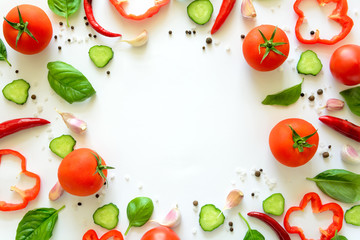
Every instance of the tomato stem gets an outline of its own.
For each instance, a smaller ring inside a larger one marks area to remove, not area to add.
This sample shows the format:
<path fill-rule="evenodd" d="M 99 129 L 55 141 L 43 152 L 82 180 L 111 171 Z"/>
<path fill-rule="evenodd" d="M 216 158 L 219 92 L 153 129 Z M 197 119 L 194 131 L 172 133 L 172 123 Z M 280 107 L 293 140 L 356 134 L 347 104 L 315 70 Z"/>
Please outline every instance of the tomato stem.
<path fill-rule="evenodd" d="M 102 158 L 96 153 L 97 154 L 92 153 L 94 156 L 97 162 L 97 165 L 96 170 L 94 174 L 98 173 L 105 182 L 107 183 L 107 179 L 103 171 L 104 170 L 110 169 L 114 169 L 114 167 L 103 165 L 102 164 Z"/>
<path fill-rule="evenodd" d="M 307 141 L 308 139 L 317 133 L 317 130 L 313 133 L 309 135 L 304 137 L 300 137 L 298 133 L 289 125 L 290 128 L 292 132 L 292 136 L 293 142 L 294 142 L 293 147 L 298 149 L 300 153 L 304 151 L 304 147 L 310 148 L 316 145 L 312 144 L 309 144 Z"/>
<path fill-rule="evenodd" d="M 24 32 L 26 33 L 37 42 L 39 42 L 38 41 L 29 30 L 27 27 L 29 23 L 28 22 L 24 22 L 18 6 L 17 7 L 19 18 L 19 23 L 11 22 L 4 17 L 4 20 L 12 27 L 17 30 L 18 30 L 18 34 L 16 38 L 16 46 L 17 48 L 17 44 L 20 38 Z"/>
<path fill-rule="evenodd" d="M 271 51 L 275 52 L 275 53 L 285 57 L 287 57 L 283 53 L 274 47 L 287 44 L 286 42 L 273 42 L 276 32 L 277 28 L 276 26 L 270 38 L 268 40 L 259 28 L 258 30 L 262 37 L 264 41 L 264 43 L 260 44 L 258 48 L 259 48 L 259 55 L 261 51 L 261 47 L 262 47 L 266 48 L 265 53 L 260 63 L 262 63 L 264 59 L 268 56 Z"/>

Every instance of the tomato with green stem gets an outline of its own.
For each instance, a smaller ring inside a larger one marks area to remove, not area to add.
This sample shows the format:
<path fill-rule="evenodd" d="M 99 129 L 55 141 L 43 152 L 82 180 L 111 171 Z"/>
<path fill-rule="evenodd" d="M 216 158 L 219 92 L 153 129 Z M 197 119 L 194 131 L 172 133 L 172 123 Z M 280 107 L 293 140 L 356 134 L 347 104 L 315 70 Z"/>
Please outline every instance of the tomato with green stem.
<path fill-rule="evenodd" d="M 86 148 L 82 148 L 74 150 L 70 153 L 62 160 L 58 169 L 58 179 L 61 186 L 65 191 L 73 195 L 80 196 L 87 196 L 91 195 L 95 193 L 103 186 L 106 181 L 107 174 L 107 170 L 113 168 L 106 165 L 103 159 L 94 151 L 90 149 Z"/>
<path fill-rule="evenodd" d="M 3 33 L 6 40 L 9 45 L 15 50 L 21 53 L 30 55 L 38 53 L 45 49 L 48 45 L 52 37 L 53 31 L 51 22 L 49 18 L 45 12 L 40 8 L 36 6 L 27 4 L 23 4 L 13 8 L 9 12 L 4 19 L 3 26 Z"/>
<path fill-rule="evenodd" d="M 285 165 L 289 167 L 296 167 L 301 166 L 305 164 L 312 159 L 317 150 L 319 141 L 319 136 L 316 130 L 311 123 L 299 118 L 290 118 L 281 121 L 273 127 L 270 133 L 269 138 L 269 143 L 270 149 L 272 153 L 276 160 Z"/>
<path fill-rule="evenodd" d="M 289 52 L 290 48 L 289 43 L 287 36 L 283 30 L 275 26 L 271 25 L 261 25 L 251 30 L 246 36 L 243 42 L 243 54 L 245 59 L 250 66 L 256 70 L 261 71 L 269 71 L 273 70 L 277 68 L 287 59 Z"/>
<path fill-rule="evenodd" d="M 141 240 L 180 240 L 180 239 L 176 233 L 174 231 L 167 227 L 161 226 L 148 230 L 142 237 Z"/>

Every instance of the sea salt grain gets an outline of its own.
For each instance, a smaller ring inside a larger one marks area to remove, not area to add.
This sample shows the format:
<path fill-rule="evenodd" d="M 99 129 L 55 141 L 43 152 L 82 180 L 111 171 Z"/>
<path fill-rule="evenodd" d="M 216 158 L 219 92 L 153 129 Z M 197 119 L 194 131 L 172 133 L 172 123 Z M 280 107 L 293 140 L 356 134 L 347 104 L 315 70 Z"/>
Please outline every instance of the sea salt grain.
<path fill-rule="evenodd" d="M 130 180 L 130 176 L 129 175 L 125 175 L 124 177 L 125 181 L 129 182 L 128 181 Z"/>
<path fill-rule="evenodd" d="M 195 235 L 197 234 L 197 229 L 195 228 L 192 229 L 192 234 Z"/>

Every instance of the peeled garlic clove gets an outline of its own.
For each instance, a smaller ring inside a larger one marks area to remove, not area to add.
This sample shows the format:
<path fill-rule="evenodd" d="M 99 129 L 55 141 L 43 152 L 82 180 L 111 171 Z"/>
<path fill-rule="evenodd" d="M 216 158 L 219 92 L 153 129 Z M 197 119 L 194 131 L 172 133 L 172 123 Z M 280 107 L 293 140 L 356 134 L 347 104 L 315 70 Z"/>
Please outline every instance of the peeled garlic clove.
<path fill-rule="evenodd" d="M 252 0 L 243 0 L 241 6 L 241 12 L 243 17 L 248 18 L 252 18 L 256 17 L 256 12 L 252 2 Z"/>
<path fill-rule="evenodd" d="M 135 47 L 139 47 L 145 45 L 147 43 L 148 39 L 148 32 L 145 30 L 135 38 L 131 40 L 121 40 L 122 42 L 126 42 Z"/>
<path fill-rule="evenodd" d="M 356 149 L 350 145 L 344 145 L 341 152 L 341 159 L 345 162 L 350 164 L 354 164 L 355 165 L 360 164 L 360 157 Z"/>
<path fill-rule="evenodd" d="M 175 227 L 179 225 L 181 221 L 181 215 L 179 210 L 176 206 L 175 208 L 171 209 L 168 214 L 167 214 L 163 220 L 164 221 L 159 222 L 160 225 L 171 228 Z"/>
<path fill-rule="evenodd" d="M 50 191 L 49 194 L 49 200 L 54 201 L 58 199 L 63 195 L 64 191 L 64 190 L 61 186 L 59 182 L 57 182 Z"/>
<path fill-rule="evenodd" d="M 235 189 L 228 194 L 226 201 L 225 209 L 230 209 L 239 205 L 244 196 L 244 195 L 241 190 Z"/>
<path fill-rule="evenodd" d="M 65 123 L 70 130 L 74 132 L 79 134 L 85 132 L 87 128 L 87 126 L 86 122 L 75 117 L 73 114 L 69 113 L 65 113 L 58 111 L 57 111 L 62 117 Z"/>
<path fill-rule="evenodd" d="M 328 99 L 326 103 L 325 108 L 330 111 L 334 111 L 343 109 L 345 104 L 344 101 L 338 99 L 332 98 L 330 99 Z"/>

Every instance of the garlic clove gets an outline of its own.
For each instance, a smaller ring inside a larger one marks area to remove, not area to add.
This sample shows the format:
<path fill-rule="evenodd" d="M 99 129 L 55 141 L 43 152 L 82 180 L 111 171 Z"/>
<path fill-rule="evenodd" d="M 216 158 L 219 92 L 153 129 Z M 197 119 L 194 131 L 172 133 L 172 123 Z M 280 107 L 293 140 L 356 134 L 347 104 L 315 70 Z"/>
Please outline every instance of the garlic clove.
<path fill-rule="evenodd" d="M 121 42 L 126 42 L 135 47 L 139 47 L 145 45 L 147 43 L 148 39 L 148 33 L 145 29 L 143 32 L 138 35 L 138 36 L 133 39 L 129 40 L 121 40 Z"/>
<path fill-rule="evenodd" d="M 241 7 L 241 13 L 243 17 L 248 18 L 253 18 L 257 16 L 255 9 L 253 5 L 252 0 L 242 0 Z"/>
<path fill-rule="evenodd" d="M 359 154 L 355 148 L 350 145 L 344 145 L 341 152 L 341 159 L 345 162 L 350 164 L 354 164 L 355 165 L 360 164 L 360 158 Z"/>
<path fill-rule="evenodd" d="M 226 199 L 226 203 L 224 208 L 226 209 L 230 209 L 239 205 L 244 196 L 244 195 L 241 190 L 235 189 L 228 194 L 228 195 Z"/>
<path fill-rule="evenodd" d="M 64 113 L 57 110 L 56 110 L 62 117 L 67 127 L 73 132 L 80 134 L 86 131 L 87 127 L 87 126 L 86 122 L 80 119 L 76 118 L 73 114 L 69 113 Z"/>
<path fill-rule="evenodd" d="M 344 101 L 338 99 L 332 98 L 330 99 L 328 99 L 326 103 L 325 108 L 330 111 L 334 111 L 343 109 L 345 105 Z"/>
<path fill-rule="evenodd" d="M 159 224 L 166 227 L 173 228 L 179 225 L 181 221 L 181 215 L 179 209 L 177 207 L 173 207 L 175 208 L 172 208 L 161 222 L 159 222 Z"/>
<path fill-rule="evenodd" d="M 50 191 L 49 194 L 49 200 L 54 201 L 58 199 L 63 195 L 64 191 L 64 190 L 61 186 L 59 182 L 57 182 Z"/>

